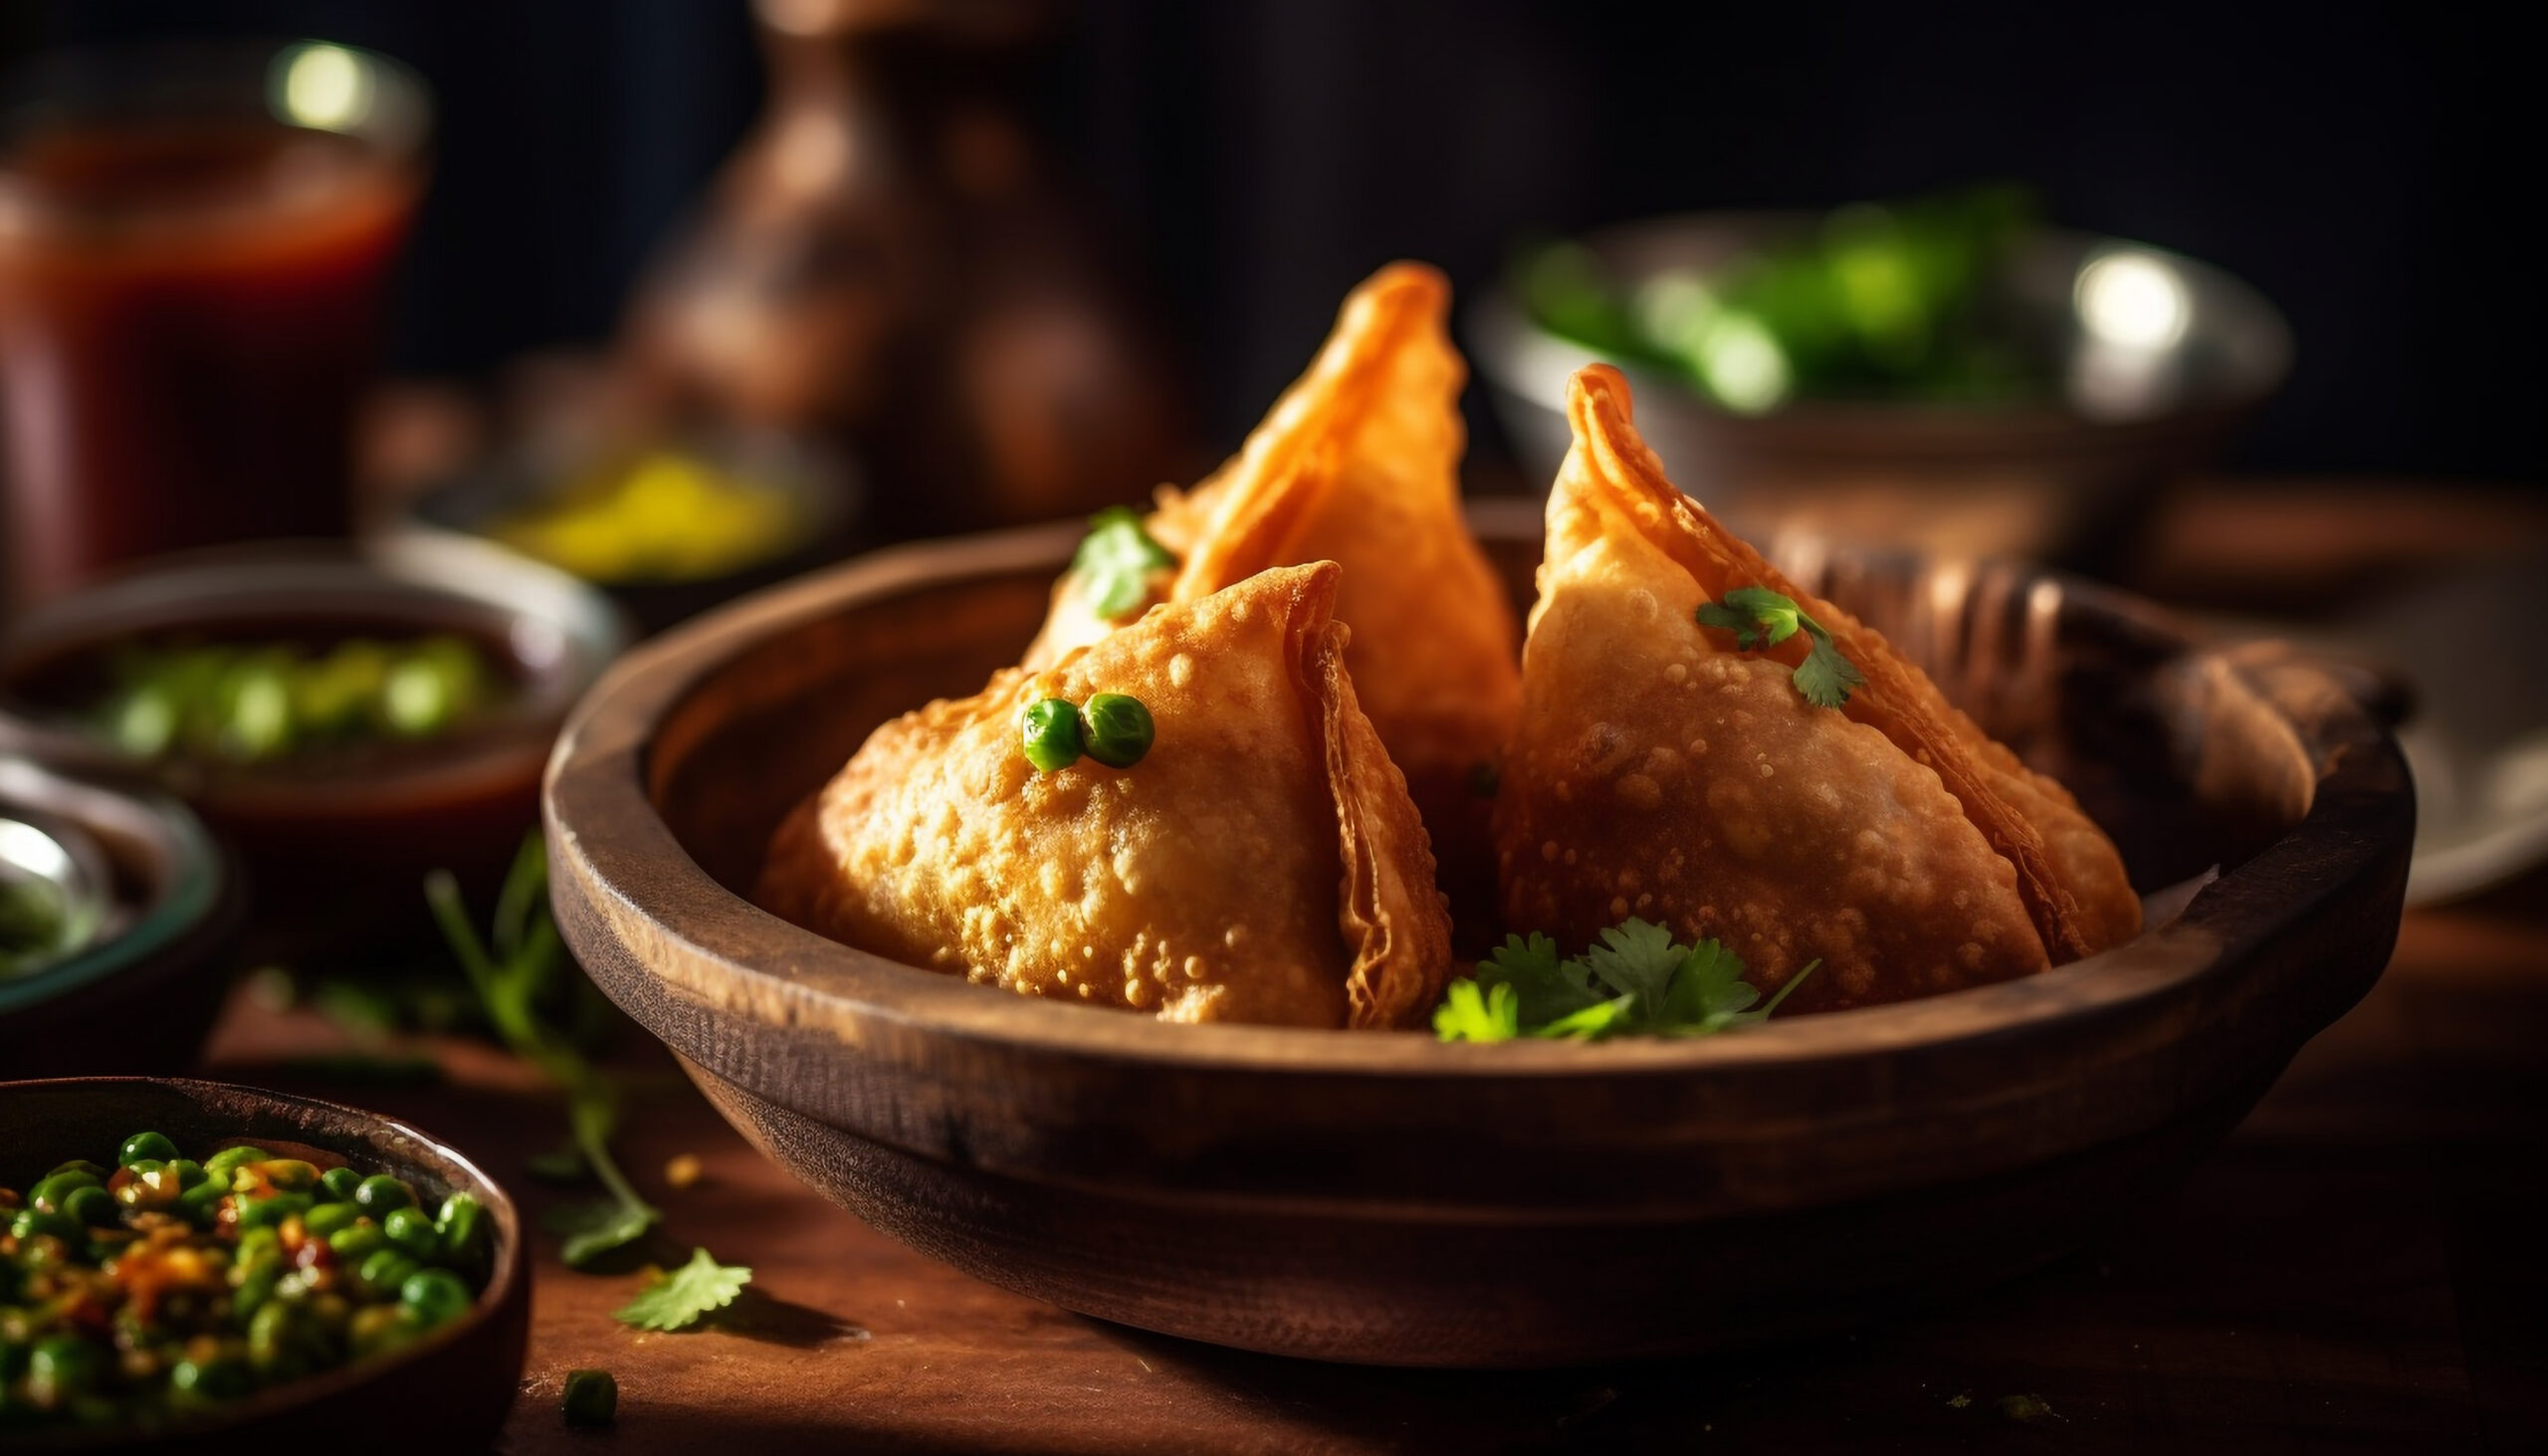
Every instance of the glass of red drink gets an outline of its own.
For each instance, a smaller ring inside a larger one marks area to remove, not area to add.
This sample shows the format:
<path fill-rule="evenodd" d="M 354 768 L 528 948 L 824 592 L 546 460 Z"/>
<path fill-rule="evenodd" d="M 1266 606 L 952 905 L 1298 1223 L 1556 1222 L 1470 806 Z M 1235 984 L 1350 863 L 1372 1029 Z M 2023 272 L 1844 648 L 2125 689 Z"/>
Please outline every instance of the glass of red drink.
<path fill-rule="evenodd" d="M 352 413 L 375 368 L 382 287 L 420 191 L 429 102 L 412 73 L 373 54 L 321 42 L 72 52 L 37 60 L 0 87 L 0 465 L 5 470 L 9 594 L 22 603 L 55 595 L 130 558 L 243 538 L 344 534 L 349 524 Z"/>

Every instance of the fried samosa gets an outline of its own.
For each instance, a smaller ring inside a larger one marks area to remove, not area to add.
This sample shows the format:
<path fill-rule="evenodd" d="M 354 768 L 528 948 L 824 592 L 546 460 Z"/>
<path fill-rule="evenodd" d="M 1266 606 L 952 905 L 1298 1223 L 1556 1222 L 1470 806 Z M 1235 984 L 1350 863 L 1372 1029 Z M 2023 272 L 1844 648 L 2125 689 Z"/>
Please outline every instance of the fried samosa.
<path fill-rule="evenodd" d="M 1884 639 L 1829 602 L 1804 592 L 1671 483 L 1632 427 L 1629 390 L 1616 369 L 1596 364 L 1577 373 L 1568 394 L 1574 441 L 1548 504 L 1546 552 L 1524 652 L 1522 707 L 1494 810 L 1502 908 L 1511 930 L 1543 932 L 1572 948 L 1631 915 L 1725 942 L 1765 991 L 1821 962 L 1788 1004 L 1802 1011 L 1889 1002 L 2023 975 L 2100 950 L 2139 932 L 2140 908 L 2114 847 L 2056 782 L 2031 772 L 1985 734 Z"/>
<path fill-rule="evenodd" d="M 973 698 L 937 702 L 880 728 L 827 785 L 797 808 L 775 834 L 755 900 L 803 927 L 875 952 L 1020 991 L 1148 1012 L 1168 1020 L 1381 1028 L 1419 1023 L 1440 996 L 1449 968 L 1448 929 L 1423 832 L 1404 786 L 1361 708 L 1345 664 L 1348 630 L 1332 618 L 1342 570 L 1326 562 L 1264 571 L 1200 599 L 1169 604 L 1041 670 L 1003 669 Z M 1021 713 L 1048 698 L 1086 705 L 1098 694 L 1126 694 L 1147 706 L 1156 740 L 1129 769 L 1088 760 L 1040 772 L 1021 753 Z"/>
<path fill-rule="evenodd" d="M 1024 661 L 1035 668 L 1134 620 L 1156 601 L 1195 601 L 1275 566 L 1330 558 L 1346 568 L 1336 612 L 1354 631 L 1347 658 L 1370 720 L 1407 779 L 1440 854 L 1471 850 L 1481 901 L 1491 896 L 1491 868 L 1482 852 L 1487 806 L 1477 792 L 1508 734 L 1519 698 L 1518 622 L 1504 588 L 1464 522 L 1457 472 L 1466 436 L 1457 403 L 1466 368 L 1445 332 L 1448 284 L 1429 267 L 1402 262 L 1382 269 L 1353 292 L 1318 356 L 1220 472 L 1188 493 L 1164 488 L 1140 534 L 1118 532 L 1116 550 L 1094 536 L 1077 567 L 1057 584 L 1051 614 Z"/>

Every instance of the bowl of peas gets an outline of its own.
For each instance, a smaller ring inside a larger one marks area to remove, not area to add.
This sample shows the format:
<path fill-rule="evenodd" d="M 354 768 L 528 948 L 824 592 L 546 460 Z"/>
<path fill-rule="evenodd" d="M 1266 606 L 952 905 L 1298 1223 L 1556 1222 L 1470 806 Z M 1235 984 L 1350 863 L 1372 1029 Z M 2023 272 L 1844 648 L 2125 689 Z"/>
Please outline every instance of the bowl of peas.
<path fill-rule="evenodd" d="M 140 781 L 187 801 L 244 860 L 265 954 L 293 958 L 380 938 L 389 927 L 424 928 L 418 884 L 429 869 L 452 869 L 469 888 L 492 890 L 536 808 L 536 779 L 566 710 L 626 643 L 625 623 L 609 601 L 583 582 L 484 542 L 413 539 L 359 549 L 316 544 L 233 548 L 168 559 L 48 604 L 19 618 L 0 639 L 0 748 L 96 777 Z"/>
<path fill-rule="evenodd" d="M 320 1102 L 216 1083 L 163 1079 L 87 1078 L 0 1084 L 0 1447 L 213 1451 L 304 1438 L 332 1442 L 393 1419 L 396 1448 L 485 1449 L 513 1401 L 524 1361 L 530 1306 L 525 1242 L 513 1200 L 466 1158 L 404 1124 Z"/>

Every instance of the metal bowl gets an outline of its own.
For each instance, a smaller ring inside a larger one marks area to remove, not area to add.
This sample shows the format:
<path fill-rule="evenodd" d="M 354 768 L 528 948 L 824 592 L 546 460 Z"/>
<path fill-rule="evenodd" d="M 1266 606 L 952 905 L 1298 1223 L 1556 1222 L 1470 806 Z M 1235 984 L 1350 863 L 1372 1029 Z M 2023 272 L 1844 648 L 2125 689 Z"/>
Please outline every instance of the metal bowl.
<path fill-rule="evenodd" d="M 1986 287 L 1988 304 L 2056 365 L 2058 388 L 2045 400 L 1986 404 L 1801 399 L 1761 414 L 1741 414 L 1634 360 L 1614 359 L 1635 381 L 1640 431 L 1691 493 L 1746 530 L 1766 535 L 1799 527 L 1846 541 L 2086 563 L 2115 543 L 2164 481 L 2208 462 L 2286 375 L 2292 350 L 2288 326 L 2269 302 L 2228 273 L 2190 258 L 2125 240 L 2046 229 L 2028 233 Z M 1481 296 L 1464 318 L 1473 354 L 1516 455 L 1535 481 L 1552 479 L 1571 442 L 1564 407 L 1567 378 L 1597 352 L 1537 324 L 1501 286 Z M 1620 226 L 1585 240 L 1607 276 L 1626 289 L 1670 270 L 1710 271 L 1816 225 L 1816 214 L 1727 213 L 1680 216 Z"/>

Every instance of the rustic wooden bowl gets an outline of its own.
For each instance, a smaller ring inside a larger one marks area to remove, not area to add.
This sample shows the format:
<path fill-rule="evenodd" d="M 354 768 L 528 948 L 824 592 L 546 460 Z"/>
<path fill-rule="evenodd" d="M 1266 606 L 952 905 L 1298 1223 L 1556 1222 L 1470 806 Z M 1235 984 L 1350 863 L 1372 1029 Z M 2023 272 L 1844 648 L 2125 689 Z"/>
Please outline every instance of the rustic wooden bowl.
<path fill-rule="evenodd" d="M 89 1077 L 0 1084 L 0 1184 L 25 1189 L 30 1179 L 61 1160 L 110 1151 L 128 1135 L 146 1129 L 166 1134 L 190 1154 L 246 1143 L 328 1166 L 343 1164 L 406 1178 L 429 1206 L 452 1192 L 467 1191 L 485 1203 L 494 1231 L 490 1278 L 470 1313 L 393 1353 L 247 1396 L 202 1419 L 142 1435 L 111 1429 L 11 1436 L 9 1449 L 186 1453 L 237 1450 L 334 1449 L 359 1432 L 358 1445 L 377 1449 L 451 1452 L 488 1449 L 515 1399 L 526 1355 L 531 1308 L 528 1247 L 519 1211 L 504 1190 L 466 1158 L 417 1130 L 380 1116 L 310 1099 L 213 1082 L 160 1078 Z"/>
<path fill-rule="evenodd" d="M 1794 568 L 1884 628 L 1993 729 L 2069 781 L 2118 840 L 2145 891 L 2224 867 L 2179 918 L 2108 953 L 2031 978 L 1903 1005 L 1789 1019 L 1705 1041 L 1441 1046 L 1428 1037 L 1169 1025 L 1119 1012 L 1005 995 L 845 947 L 761 913 L 743 899 L 770 828 L 881 721 L 936 696 L 968 692 L 1024 646 L 1077 532 L 1067 525 L 899 549 L 735 605 L 629 657 L 578 708 L 551 762 L 544 792 L 556 908 L 568 942 L 608 993 L 680 1054 L 723 1113 L 780 1163 L 881 1229 L 985 1279 L 1108 1320 L 1258 1352 L 1407 1365 L 1524 1365 L 1695 1351 L 1831 1329 L 2017 1273 L 2074 1249 L 2156 1190 L 2241 1118 L 2304 1042 L 2365 994 L 2393 946 L 2412 833 L 2413 796 L 2395 743 L 2335 675 L 2274 650 L 2205 651 L 2144 604 L 2022 568 L 1789 554 Z M 1535 508 L 1475 513 L 1521 599 L 1542 538 Z"/>

